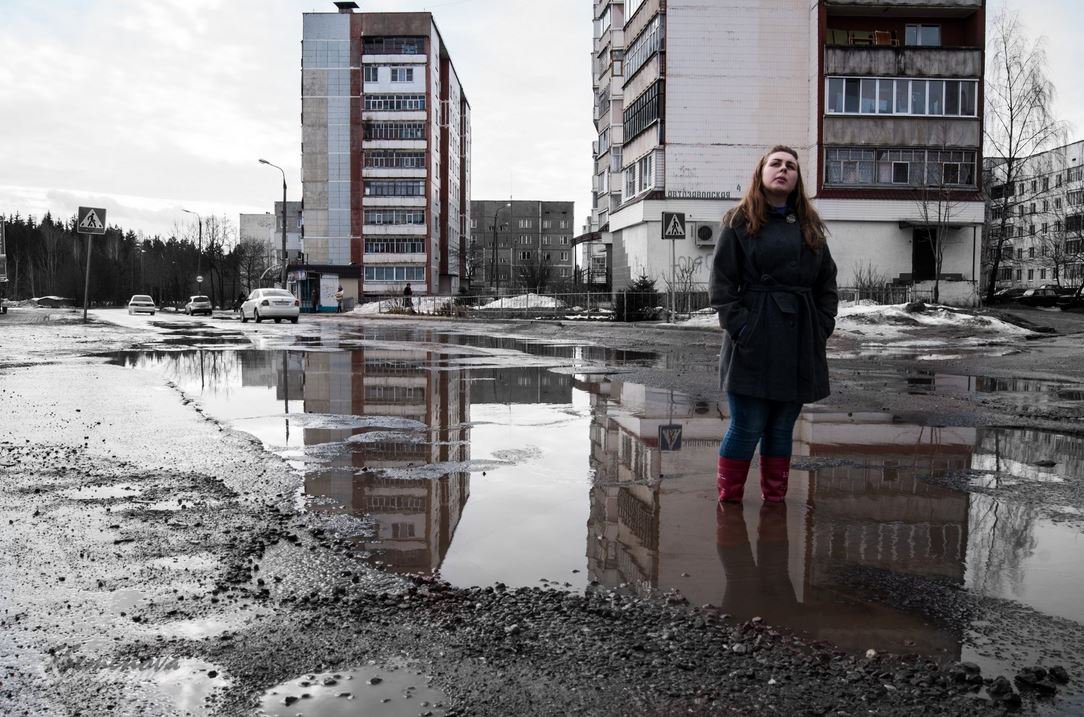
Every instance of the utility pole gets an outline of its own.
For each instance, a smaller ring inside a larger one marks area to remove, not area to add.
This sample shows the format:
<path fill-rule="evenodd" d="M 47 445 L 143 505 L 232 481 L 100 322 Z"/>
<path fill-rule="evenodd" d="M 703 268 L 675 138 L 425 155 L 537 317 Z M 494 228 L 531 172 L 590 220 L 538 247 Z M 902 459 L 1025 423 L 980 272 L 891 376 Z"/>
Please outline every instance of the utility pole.
<path fill-rule="evenodd" d="M 287 184 L 284 170 L 280 167 L 266 160 L 261 158 L 259 162 L 273 167 L 279 170 L 282 175 L 282 187 L 283 191 L 282 208 L 282 222 L 281 245 L 282 253 L 281 288 L 286 289 L 287 285 L 287 210 L 286 206 L 287 194 Z"/>

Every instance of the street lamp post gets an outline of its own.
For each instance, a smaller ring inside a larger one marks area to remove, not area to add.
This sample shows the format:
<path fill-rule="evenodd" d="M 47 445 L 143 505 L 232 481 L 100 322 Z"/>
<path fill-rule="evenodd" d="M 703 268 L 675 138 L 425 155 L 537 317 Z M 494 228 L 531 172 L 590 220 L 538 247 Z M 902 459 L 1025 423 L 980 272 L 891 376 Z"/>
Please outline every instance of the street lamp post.
<path fill-rule="evenodd" d="M 202 290 L 200 285 L 202 280 L 201 267 L 202 241 L 202 220 L 199 214 L 191 210 L 181 208 L 183 212 L 192 214 L 197 216 L 198 224 L 198 238 L 197 261 L 197 272 L 196 276 L 197 280 L 197 291 Z"/>
<path fill-rule="evenodd" d="M 492 262 L 494 289 L 499 298 L 499 281 L 498 258 L 498 218 L 501 210 L 512 207 L 511 203 L 506 203 L 502 206 L 497 208 L 494 215 L 493 232 L 493 241 Z"/>
<path fill-rule="evenodd" d="M 280 167 L 266 160 L 261 158 L 259 162 L 273 167 L 279 170 L 282 175 L 282 187 L 283 191 L 282 208 L 282 263 L 281 278 L 282 288 L 286 290 L 287 282 L 287 209 L 286 205 L 287 195 L 287 184 L 284 170 Z"/>

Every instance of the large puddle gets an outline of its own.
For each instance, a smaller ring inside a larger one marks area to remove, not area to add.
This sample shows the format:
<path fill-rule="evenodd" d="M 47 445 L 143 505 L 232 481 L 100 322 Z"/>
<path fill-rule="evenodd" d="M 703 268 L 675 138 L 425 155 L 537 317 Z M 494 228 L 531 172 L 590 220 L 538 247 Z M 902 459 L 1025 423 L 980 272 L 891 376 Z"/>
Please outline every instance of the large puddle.
<path fill-rule="evenodd" d="M 438 574 L 455 585 L 543 585 L 579 591 L 595 585 L 647 594 L 676 589 L 694 605 L 714 605 L 742 620 L 755 616 L 853 651 L 919 652 L 943 661 L 971 659 L 992 667 L 1045 654 L 1040 644 L 1026 654 L 1007 649 L 986 626 L 1002 618 L 999 605 L 1022 609 L 1054 636 L 1067 625 L 1078 632 L 1084 619 L 1081 517 L 1072 507 L 1059 511 L 1039 502 L 1006 499 L 989 486 L 1066 487 L 1084 473 L 1084 438 L 1030 431 L 914 425 L 889 414 L 806 410 L 798 421 L 790 492 L 785 505 L 765 509 L 754 487 L 743 505 L 716 510 L 714 470 L 719 443 L 728 425 L 723 406 L 605 376 L 598 366 L 654 362 L 649 354 L 611 355 L 602 350 L 469 337 L 459 344 L 436 340 L 404 344 L 382 335 L 280 350 L 137 352 L 113 356 L 120 365 L 159 371 L 196 400 L 204 412 L 256 437 L 289 460 L 303 476 L 306 508 L 317 513 L 368 516 L 377 534 L 358 545 L 389 570 Z M 1060 401 L 1077 398 L 1062 386 L 1026 386 L 930 375 L 895 378 L 915 390 L 1010 391 Z M 973 491 L 954 490 L 963 480 Z"/>

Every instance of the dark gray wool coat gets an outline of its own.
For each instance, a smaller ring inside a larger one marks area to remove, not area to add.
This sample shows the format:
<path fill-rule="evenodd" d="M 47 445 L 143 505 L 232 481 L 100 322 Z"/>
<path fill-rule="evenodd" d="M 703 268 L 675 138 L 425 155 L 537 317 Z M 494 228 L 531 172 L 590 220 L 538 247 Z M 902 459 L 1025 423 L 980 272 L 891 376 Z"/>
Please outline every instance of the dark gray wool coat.
<path fill-rule="evenodd" d="M 711 305 L 716 309 L 724 334 L 720 367 L 720 386 L 724 391 L 778 401 L 809 403 L 830 395 L 825 343 L 834 329 L 838 303 L 836 267 L 827 246 L 814 251 L 804 245 L 796 215 L 789 210 L 784 214 L 773 212 L 756 237 L 747 234 L 743 220 L 723 229 L 713 256 L 709 288 Z"/>

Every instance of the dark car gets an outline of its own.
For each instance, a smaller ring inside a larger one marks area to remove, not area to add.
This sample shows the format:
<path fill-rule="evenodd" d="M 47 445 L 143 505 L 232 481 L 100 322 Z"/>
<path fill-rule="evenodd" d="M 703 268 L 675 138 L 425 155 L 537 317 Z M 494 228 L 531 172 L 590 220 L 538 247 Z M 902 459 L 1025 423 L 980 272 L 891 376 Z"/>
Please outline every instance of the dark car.
<path fill-rule="evenodd" d="M 1057 305 L 1061 297 L 1055 289 L 1051 288 L 1036 288 L 1026 290 L 1019 298 L 1018 302 L 1026 306 L 1039 307 L 1052 307 Z"/>
<path fill-rule="evenodd" d="M 997 290 L 993 297 L 993 303 L 1010 303 L 1018 301 L 1027 289 L 1023 287 L 1013 287 Z"/>
<path fill-rule="evenodd" d="M 1057 305 L 1063 309 L 1084 309 L 1084 285 L 1061 295 Z"/>

